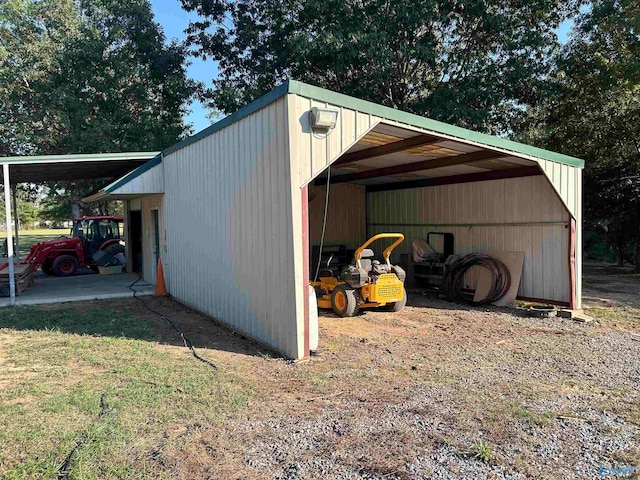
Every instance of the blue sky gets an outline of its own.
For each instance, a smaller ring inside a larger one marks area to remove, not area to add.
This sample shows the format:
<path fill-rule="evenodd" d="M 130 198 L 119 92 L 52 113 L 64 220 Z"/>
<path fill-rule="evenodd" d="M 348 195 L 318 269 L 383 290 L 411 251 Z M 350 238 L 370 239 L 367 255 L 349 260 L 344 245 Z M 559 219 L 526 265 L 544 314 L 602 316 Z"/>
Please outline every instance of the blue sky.
<path fill-rule="evenodd" d="M 168 40 L 175 38 L 183 41 L 186 36 L 184 32 L 191 20 L 198 19 L 197 15 L 186 12 L 182 9 L 180 0 L 150 0 L 151 2 L 156 21 L 163 26 L 165 34 Z M 211 60 L 203 60 L 191 58 L 191 64 L 188 68 L 188 75 L 195 80 L 202 81 L 206 85 L 211 85 L 211 81 L 217 74 L 216 63 Z M 185 119 L 187 123 L 193 124 L 195 133 L 207 127 L 212 121 L 207 118 L 208 110 L 198 102 L 191 104 L 191 112 Z M 559 38 L 562 44 L 567 42 L 572 22 L 566 21 L 560 27 L 557 32 Z"/>

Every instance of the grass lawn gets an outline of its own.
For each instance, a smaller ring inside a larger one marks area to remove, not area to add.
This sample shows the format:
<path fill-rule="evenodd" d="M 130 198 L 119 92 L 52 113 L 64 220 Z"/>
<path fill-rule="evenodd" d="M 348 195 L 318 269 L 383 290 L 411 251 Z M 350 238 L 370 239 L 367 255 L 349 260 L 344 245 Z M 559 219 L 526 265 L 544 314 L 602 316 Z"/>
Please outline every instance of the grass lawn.
<path fill-rule="evenodd" d="M 72 307 L 49 309 L 26 307 L 0 311 L 0 369 L 0 475 L 3 479 L 58 478 L 62 464 L 77 443 L 83 442 L 72 462 L 71 479 L 171 478 L 159 468 L 147 469 L 145 457 L 133 468 L 130 455 L 132 449 L 152 455 L 155 436 L 169 425 L 184 424 L 188 419 L 213 424 L 222 421 L 225 415 L 245 404 L 248 395 L 234 381 L 233 376 L 214 370 L 189 356 L 185 348 L 155 343 L 152 331 L 156 324 L 148 318 L 132 316 L 114 306 L 103 308 L 97 305 L 82 310 Z M 107 412 L 99 418 L 103 394 Z"/>
<path fill-rule="evenodd" d="M 39 242 L 55 239 L 64 235 L 69 235 L 70 229 L 67 228 L 63 229 L 38 229 L 19 231 L 19 245 L 20 255 L 23 257 L 27 255 L 31 246 Z M 0 240 L 3 241 L 6 237 L 6 231 L 2 230 L 0 233 Z"/>

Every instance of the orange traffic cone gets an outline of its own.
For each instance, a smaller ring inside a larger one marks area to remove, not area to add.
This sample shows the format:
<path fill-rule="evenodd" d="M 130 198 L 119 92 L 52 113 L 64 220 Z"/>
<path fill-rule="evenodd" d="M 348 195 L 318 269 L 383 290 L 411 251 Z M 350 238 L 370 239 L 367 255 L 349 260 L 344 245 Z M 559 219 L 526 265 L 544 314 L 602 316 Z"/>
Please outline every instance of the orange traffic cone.
<path fill-rule="evenodd" d="M 165 282 L 162 263 L 161 259 L 158 259 L 156 282 L 155 295 L 156 297 L 163 296 L 168 294 L 166 287 Z"/>

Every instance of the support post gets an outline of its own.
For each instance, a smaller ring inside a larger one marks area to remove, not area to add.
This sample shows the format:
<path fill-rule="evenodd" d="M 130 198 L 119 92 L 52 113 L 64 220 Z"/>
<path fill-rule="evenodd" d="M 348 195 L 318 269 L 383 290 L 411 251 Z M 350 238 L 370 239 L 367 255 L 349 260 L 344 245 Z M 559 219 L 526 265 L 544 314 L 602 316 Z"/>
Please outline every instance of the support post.
<path fill-rule="evenodd" d="M 15 249 L 14 254 L 17 258 L 18 264 L 20 260 L 19 239 L 19 221 L 17 201 L 17 186 L 15 183 L 12 188 L 13 209 L 13 213 L 15 228 Z"/>
<path fill-rule="evenodd" d="M 3 165 L 4 193 L 5 205 L 6 234 L 7 232 L 7 257 L 9 273 L 10 289 L 10 299 L 11 305 L 15 305 L 16 300 L 15 289 L 15 275 L 14 262 L 13 239 L 11 221 L 11 203 L 9 169 L 9 164 L 5 163 Z"/>

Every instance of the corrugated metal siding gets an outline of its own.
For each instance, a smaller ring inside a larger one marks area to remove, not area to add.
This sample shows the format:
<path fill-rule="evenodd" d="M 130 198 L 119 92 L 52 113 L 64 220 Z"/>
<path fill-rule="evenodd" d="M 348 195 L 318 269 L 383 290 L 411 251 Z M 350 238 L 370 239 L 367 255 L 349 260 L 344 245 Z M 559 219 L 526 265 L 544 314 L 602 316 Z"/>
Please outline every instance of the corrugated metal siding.
<path fill-rule="evenodd" d="M 561 301 L 570 301 L 570 285 L 568 255 L 569 242 L 568 213 L 544 176 L 520 178 L 373 193 L 368 194 L 369 235 L 389 231 L 399 231 L 408 238 L 395 252 L 397 262 L 399 253 L 410 253 L 412 240 L 425 237 L 429 231 L 443 231 L 454 233 L 456 253 L 462 254 L 485 250 L 525 251 L 523 272 L 519 295 Z"/>
<path fill-rule="evenodd" d="M 583 212 L 582 205 L 582 169 L 577 169 L 575 177 L 576 207 L 576 237 L 575 241 L 576 257 L 576 289 L 577 303 L 576 308 L 582 308 L 582 277 L 583 273 L 582 256 L 583 252 L 582 231 Z"/>
<path fill-rule="evenodd" d="M 164 193 L 164 171 L 162 163 L 157 165 L 129 181 L 120 187 L 110 192 L 110 195 L 143 194 L 155 194 Z"/>
<path fill-rule="evenodd" d="M 295 278 L 294 258 L 297 247 L 292 236 L 292 187 L 289 167 L 288 124 L 286 96 L 264 108 L 196 142 L 165 156 L 165 205 L 168 223 L 166 270 L 169 291 L 177 299 L 230 325 L 234 328 L 295 358 L 302 355 L 303 323 L 298 321 L 298 292 L 294 285 Z M 296 201 L 300 204 L 300 192 L 297 187 Z"/>
<path fill-rule="evenodd" d="M 150 195 L 141 198 L 141 203 L 143 230 L 142 248 L 143 250 L 143 276 L 144 280 L 155 285 L 156 279 L 157 267 L 154 249 L 155 233 L 153 228 L 152 215 L 151 210 L 158 210 L 160 232 L 160 257 L 163 262 L 163 269 L 165 265 L 166 226 L 163 199 L 164 195 Z"/>
<path fill-rule="evenodd" d="M 578 176 L 582 169 L 545 160 L 537 160 L 545 174 L 554 187 L 557 193 L 566 207 L 575 219 L 579 208 L 579 202 L 577 193 L 582 189 L 578 187 L 579 181 Z"/>
<path fill-rule="evenodd" d="M 346 244 L 348 248 L 354 249 L 361 245 L 366 239 L 366 210 L 365 187 L 361 185 L 349 184 L 335 184 L 330 187 L 329 203 L 327 210 L 327 219 L 324 245 L 341 244 Z M 326 187 L 310 186 L 309 215 L 310 245 L 319 245 L 321 240 L 326 194 Z"/>
<path fill-rule="evenodd" d="M 362 113 L 295 95 L 288 95 L 290 121 L 293 121 L 292 126 L 292 164 L 294 179 L 300 187 L 314 178 L 372 128 L 376 125 L 380 118 Z M 335 109 L 339 111 L 338 120 L 335 128 L 326 134 L 322 133 L 312 132 L 309 125 L 308 113 L 313 106 Z"/>

